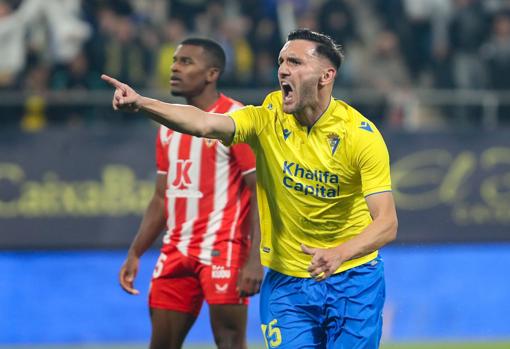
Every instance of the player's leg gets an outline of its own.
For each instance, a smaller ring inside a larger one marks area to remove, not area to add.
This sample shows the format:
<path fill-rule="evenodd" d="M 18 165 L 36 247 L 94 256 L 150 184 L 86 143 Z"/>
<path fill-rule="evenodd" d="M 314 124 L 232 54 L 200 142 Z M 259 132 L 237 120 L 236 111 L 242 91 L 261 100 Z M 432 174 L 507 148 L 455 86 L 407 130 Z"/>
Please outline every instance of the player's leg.
<path fill-rule="evenodd" d="M 216 345 L 218 349 L 243 349 L 247 348 L 246 334 L 247 314 L 247 305 L 241 304 L 210 304 L 210 319 Z"/>
<path fill-rule="evenodd" d="M 149 293 L 149 301 L 152 329 L 150 349 L 173 349 L 181 348 L 185 338 L 199 313 L 203 302 L 203 295 L 198 277 L 195 273 L 195 261 L 182 255 L 179 251 L 173 250 L 166 253 L 162 265 L 156 267 Z"/>
<path fill-rule="evenodd" d="M 152 330 L 150 344 L 150 349 L 180 349 L 188 333 L 196 319 L 196 316 L 192 314 L 155 308 L 151 308 L 150 311 Z"/>
<path fill-rule="evenodd" d="M 217 347 L 221 349 L 228 348 L 239 349 L 246 348 L 246 331 L 248 298 L 244 297 L 240 297 L 237 291 L 237 280 L 239 273 L 239 268 L 222 265 L 214 265 L 210 266 L 202 264 L 198 272 L 200 276 L 201 286 L 206 300 L 209 305 L 211 325 Z"/>
<path fill-rule="evenodd" d="M 382 331 L 382 315 L 385 296 L 384 267 L 381 259 L 377 258 L 372 261 L 328 278 L 326 282 L 330 290 L 331 300 L 326 306 L 326 323 L 328 338 L 328 348 L 371 349 L 379 348 Z"/>
<path fill-rule="evenodd" d="M 260 305 L 261 328 L 267 348 L 289 349 L 302 348 L 312 348 L 317 349 L 326 347 L 326 334 L 322 326 L 323 310 L 323 304 L 327 296 L 327 289 L 324 283 L 318 282 L 312 279 L 287 276 L 270 269 L 266 274 L 261 288 Z"/>

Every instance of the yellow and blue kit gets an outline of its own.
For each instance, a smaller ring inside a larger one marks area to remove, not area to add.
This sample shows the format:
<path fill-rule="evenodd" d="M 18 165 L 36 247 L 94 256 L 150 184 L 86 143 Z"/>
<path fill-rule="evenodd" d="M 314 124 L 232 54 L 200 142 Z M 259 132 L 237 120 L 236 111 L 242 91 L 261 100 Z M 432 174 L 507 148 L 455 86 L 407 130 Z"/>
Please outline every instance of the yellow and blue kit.
<path fill-rule="evenodd" d="M 236 128 L 233 143 L 248 143 L 255 152 L 257 164 L 257 193 L 261 223 L 261 260 L 264 265 L 283 274 L 298 277 L 309 277 L 307 269 L 312 258 L 301 251 L 300 245 L 304 244 L 313 247 L 328 248 L 337 246 L 361 232 L 372 221 L 365 199 L 368 195 L 391 190 L 388 152 L 382 136 L 372 123 L 353 108 L 341 101 L 332 98 L 326 111 L 311 128 L 301 125 L 293 116 L 282 112 L 282 97 L 279 91 L 268 95 L 261 107 L 249 106 L 231 113 Z M 340 272 L 365 263 L 377 257 L 377 251 L 366 256 L 346 262 L 336 272 Z"/>
<path fill-rule="evenodd" d="M 312 258 L 301 250 L 301 244 L 313 247 L 328 248 L 335 247 L 361 233 L 372 221 L 365 198 L 370 195 L 391 190 L 388 152 L 382 136 L 372 123 L 353 108 L 341 101 L 332 98 L 327 109 L 312 127 L 302 126 L 294 116 L 282 112 L 282 92 L 274 92 L 267 96 L 262 106 L 248 106 L 230 114 L 235 124 L 233 143 L 248 143 L 255 152 L 257 164 L 257 194 L 261 227 L 261 262 L 269 269 L 261 289 L 260 308 L 261 324 L 267 348 L 378 348 L 382 329 L 382 312 L 385 296 L 383 263 L 376 251 L 362 257 L 343 263 L 334 275 L 321 282 L 311 279 L 307 270 Z"/>

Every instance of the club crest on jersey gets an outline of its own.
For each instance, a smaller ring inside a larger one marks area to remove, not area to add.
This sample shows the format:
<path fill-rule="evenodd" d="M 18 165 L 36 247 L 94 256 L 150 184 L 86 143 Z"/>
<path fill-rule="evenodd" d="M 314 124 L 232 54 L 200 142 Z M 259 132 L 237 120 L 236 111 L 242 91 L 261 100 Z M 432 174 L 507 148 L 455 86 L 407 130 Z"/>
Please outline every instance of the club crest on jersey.
<path fill-rule="evenodd" d="M 217 140 L 215 139 L 211 139 L 205 138 L 204 141 L 206 146 L 210 148 L 211 147 L 212 147 L 216 144 Z"/>
<path fill-rule="evenodd" d="M 331 147 L 332 155 L 334 155 L 336 151 L 339 144 L 340 144 L 340 140 L 339 136 L 335 133 L 331 133 L 327 135 L 328 141 Z"/>
<path fill-rule="evenodd" d="M 283 134 L 284 140 L 288 140 L 287 139 L 290 135 L 292 132 L 288 129 L 284 128 L 286 129 L 283 129 Z"/>

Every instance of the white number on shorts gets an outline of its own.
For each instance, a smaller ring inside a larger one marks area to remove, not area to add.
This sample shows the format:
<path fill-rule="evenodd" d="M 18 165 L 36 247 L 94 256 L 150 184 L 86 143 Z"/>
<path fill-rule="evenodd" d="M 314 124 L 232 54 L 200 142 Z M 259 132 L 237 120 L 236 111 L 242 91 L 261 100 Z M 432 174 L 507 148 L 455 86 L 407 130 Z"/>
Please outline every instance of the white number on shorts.
<path fill-rule="evenodd" d="M 163 253 L 161 253 L 158 259 L 153 273 L 153 277 L 156 278 L 160 276 L 163 270 L 164 264 L 167 258 L 167 255 Z"/>

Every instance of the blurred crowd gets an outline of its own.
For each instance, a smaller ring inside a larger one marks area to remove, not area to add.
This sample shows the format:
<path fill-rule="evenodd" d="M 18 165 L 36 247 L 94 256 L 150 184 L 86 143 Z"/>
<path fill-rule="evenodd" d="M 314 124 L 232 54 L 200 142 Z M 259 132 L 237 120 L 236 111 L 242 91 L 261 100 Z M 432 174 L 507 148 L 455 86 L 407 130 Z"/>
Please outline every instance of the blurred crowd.
<path fill-rule="evenodd" d="M 99 79 L 100 73 L 105 72 L 139 88 L 167 88 L 173 52 L 180 41 L 189 36 L 204 36 L 213 38 L 222 44 L 227 54 L 227 69 L 221 81 L 224 87 L 277 87 L 277 55 L 288 31 L 300 26 L 327 33 L 343 46 L 346 58 L 337 82 L 338 86 L 350 88 L 366 88 L 393 92 L 397 100 L 414 87 L 458 89 L 510 90 L 510 1 L 498 0 L 228 0 L 0 0 L 0 46 L 2 53 L 0 64 L 0 90 L 18 90 L 39 92 L 65 90 L 93 90 L 107 87 Z M 398 122 L 400 112 L 395 110 L 393 118 Z"/>

